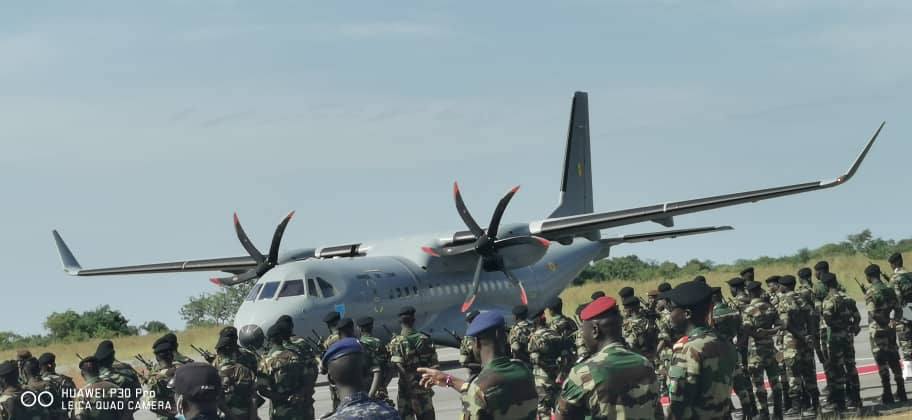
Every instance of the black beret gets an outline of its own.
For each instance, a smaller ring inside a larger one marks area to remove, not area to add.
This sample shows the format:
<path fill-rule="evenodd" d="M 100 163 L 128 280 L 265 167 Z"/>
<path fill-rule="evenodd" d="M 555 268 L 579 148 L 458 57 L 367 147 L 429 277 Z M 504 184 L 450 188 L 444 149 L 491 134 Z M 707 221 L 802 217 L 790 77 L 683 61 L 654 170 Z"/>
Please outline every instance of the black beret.
<path fill-rule="evenodd" d="M 367 327 L 373 325 L 374 321 L 373 317 L 368 316 L 364 316 L 366 317 L 362 317 L 358 318 L 356 322 L 359 327 Z"/>
<path fill-rule="evenodd" d="M 220 336 L 215 346 L 215 349 L 220 349 L 228 347 L 233 347 L 237 346 L 237 342 L 236 337 L 226 336 L 222 335 L 224 336 Z"/>
<path fill-rule="evenodd" d="M 157 353 L 161 352 L 172 351 L 174 350 L 172 342 L 162 337 L 155 341 L 152 346 L 153 352 Z"/>
<path fill-rule="evenodd" d="M 633 296 L 635 292 L 633 288 L 631 287 L 627 286 L 622 288 L 618 291 L 618 296 L 622 298 L 623 299 L 629 296 Z"/>
<path fill-rule="evenodd" d="M 879 277 L 881 274 L 881 270 L 879 266 L 875 264 L 870 264 L 872 265 L 867 266 L 864 271 L 865 275 L 871 277 Z"/>
<path fill-rule="evenodd" d="M 465 314 L 464 318 L 467 323 L 470 323 L 481 313 L 477 310 L 471 310 Z"/>
<path fill-rule="evenodd" d="M 266 338 L 271 339 L 278 337 L 284 337 L 286 334 L 286 329 L 284 324 L 277 322 L 269 328 L 266 333 Z"/>
<path fill-rule="evenodd" d="M 734 287 L 743 286 L 745 282 L 744 278 L 739 277 L 735 277 L 733 278 L 732 278 L 727 281 L 728 285 Z"/>
<path fill-rule="evenodd" d="M 323 322 L 329 324 L 331 324 L 337 322 L 341 319 L 341 315 L 337 312 L 333 311 L 326 314 L 323 318 Z"/>
<path fill-rule="evenodd" d="M 901 264 L 903 261 L 902 255 L 901 254 L 897 252 L 890 255 L 888 259 L 888 262 L 895 265 Z"/>
<path fill-rule="evenodd" d="M 206 363 L 195 362 L 182 365 L 175 370 L 173 381 L 173 388 L 176 393 L 192 399 L 210 399 L 215 400 L 221 393 L 221 379 L 216 368 Z"/>
<path fill-rule="evenodd" d="M 799 278 L 809 278 L 812 276 L 812 272 L 810 268 L 806 267 L 805 267 L 798 270 L 797 274 Z"/>
<path fill-rule="evenodd" d="M 743 276 L 748 273 L 754 273 L 754 267 L 748 267 L 742 270 L 741 270 L 739 274 L 742 276 Z"/>
<path fill-rule="evenodd" d="M 176 335 L 170 332 L 162 336 L 162 338 L 174 344 L 178 342 Z"/>
<path fill-rule="evenodd" d="M 765 280 L 766 285 L 767 284 L 774 283 L 779 283 L 781 276 L 777 275 L 773 275 L 769 277 Z"/>
<path fill-rule="evenodd" d="M 0 363 L 0 376 L 5 377 L 14 373 L 18 373 L 18 367 L 13 362 L 9 361 L 4 361 L 6 362 Z"/>
<path fill-rule="evenodd" d="M 814 265 L 814 270 L 829 270 L 829 265 L 827 261 L 820 261 Z"/>
<path fill-rule="evenodd" d="M 354 327 L 354 323 L 352 319 L 350 318 L 344 318 L 339 321 L 337 327 L 339 329 L 353 328 Z"/>
<path fill-rule="evenodd" d="M 103 360 L 114 356 L 115 352 L 113 344 L 110 340 L 104 340 L 98 344 L 96 351 L 94 355 L 96 359 Z"/>
<path fill-rule="evenodd" d="M 623 305 L 626 306 L 630 306 L 639 305 L 640 301 L 638 297 L 634 296 L 628 296 L 623 299 Z"/>
<path fill-rule="evenodd" d="M 721 287 L 711 287 L 712 293 L 713 295 L 718 294 L 722 295 L 721 294 Z"/>
<path fill-rule="evenodd" d="M 401 308 L 399 308 L 399 316 L 404 316 L 402 315 L 411 316 L 415 316 L 415 308 L 414 308 L 410 306 L 404 306 Z"/>
<path fill-rule="evenodd" d="M 790 275 L 785 275 L 779 278 L 779 284 L 787 286 L 794 286 L 796 283 L 796 279 L 794 276 Z"/>
<path fill-rule="evenodd" d="M 517 305 L 513 307 L 512 311 L 513 315 L 517 316 L 524 317 L 528 315 L 528 307 L 525 305 Z"/>
<path fill-rule="evenodd" d="M 826 272 L 828 273 L 824 273 L 821 277 L 821 281 L 828 284 L 832 284 L 837 282 L 837 278 L 835 274 L 830 272 Z"/>
<path fill-rule="evenodd" d="M 672 289 L 671 285 L 667 282 L 664 282 L 659 284 L 657 288 L 658 292 L 663 293 Z"/>
<path fill-rule="evenodd" d="M 40 365 L 46 365 L 55 363 L 56 359 L 55 355 L 52 353 L 46 352 L 42 354 L 41 354 L 38 359 Z"/>
<path fill-rule="evenodd" d="M 697 281 L 701 282 L 706 283 L 706 279 L 705 276 L 701 275 L 697 275 L 693 280 L 693 281 Z"/>
<path fill-rule="evenodd" d="M 663 293 L 663 296 L 670 300 L 676 305 L 680 307 L 692 307 L 700 304 L 707 303 L 712 294 L 712 288 L 705 283 L 691 281 L 682 283 L 671 290 Z"/>
<path fill-rule="evenodd" d="M 597 292 L 593 292 L 590 296 L 590 299 L 594 301 L 595 300 L 601 297 L 602 297 L 606 296 L 605 292 L 601 291 L 595 291 Z"/>
<path fill-rule="evenodd" d="M 745 281 L 745 289 L 748 290 L 754 290 L 761 287 L 760 283 L 756 281 Z"/>
<path fill-rule="evenodd" d="M 238 332 L 236 328 L 232 326 L 226 326 L 220 331 L 219 336 L 222 337 L 235 338 L 235 340 L 238 336 Z"/>
<path fill-rule="evenodd" d="M 94 368 L 97 367 L 98 363 L 98 359 L 93 356 L 89 356 L 84 358 L 79 362 L 78 366 L 80 369 L 84 369 L 88 367 L 85 365 L 90 365 Z"/>
<path fill-rule="evenodd" d="M 549 309 L 556 310 L 562 307 L 562 301 L 559 297 L 555 296 L 550 298 L 545 302 L 545 307 Z"/>

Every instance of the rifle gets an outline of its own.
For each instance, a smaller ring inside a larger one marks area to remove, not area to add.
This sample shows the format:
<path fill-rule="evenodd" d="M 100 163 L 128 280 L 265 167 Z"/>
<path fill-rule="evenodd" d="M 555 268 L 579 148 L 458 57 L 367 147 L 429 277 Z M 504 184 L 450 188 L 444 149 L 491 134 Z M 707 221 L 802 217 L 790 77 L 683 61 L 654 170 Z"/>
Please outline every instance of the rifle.
<path fill-rule="evenodd" d="M 322 353 L 326 350 L 323 347 L 322 343 L 318 342 L 312 338 L 308 337 L 304 337 L 305 342 L 311 347 L 311 349 L 318 353 Z"/>
<path fill-rule="evenodd" d="M 84 356 L 83 358 L 78 352 L 74 354 L 76 355 L 76 356 L 79 360 L 80 361 L 84 360 Z"/>
<path fill-rule="evenodd" d="M 853 279 L 860 288 L 863 293 L 866 293 L 866 288 L 862 283 L 858 281 L 856 277 L 853 277 Z"/>
<path fill-rule="evenodd" d="M 203 349 L 200 348 L 192 344 L 191 343 L 191 348 L 194 350 L 209 363 L 211 363 L 215 360 L 216 356 L 207 350 Z"/>
<path fill-rule="evenodd" d="M 145 366 L 146 370 L 151 372 L 153 367 L 153 364 L 142 356 L 141 354 L 137 354 L 133 357 L 138 361 Z"/>
<path fill-rule="evenodd" d="M 464 338 L 457 334 L 453 331 L 447 328 L 443 328 L 445 332 L 446 332 L 450 335 L 456 339 L 457 343 L 462 343 L 463 339 Z"/>

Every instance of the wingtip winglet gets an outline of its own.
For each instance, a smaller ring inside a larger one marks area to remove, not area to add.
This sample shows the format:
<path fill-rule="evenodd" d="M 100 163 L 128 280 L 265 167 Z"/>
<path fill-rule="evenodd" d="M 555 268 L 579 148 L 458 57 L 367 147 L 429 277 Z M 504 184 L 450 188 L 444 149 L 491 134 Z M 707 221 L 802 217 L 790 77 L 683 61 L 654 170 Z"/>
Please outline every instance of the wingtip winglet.
<path fill-rule="evenodd" d="M 829 182 L 822 184 L 826 187 L 836 186 L 846 182 L 853 177 L 864 160 L 878 137 L 882 129 L 885 125 L 886 121 L 882 121 L 878 128 L 866 144 L 864 148 L 854 161 L 852 165 L 846 173 Z"/>
<path fill-rule="evenodd" d="M 66 273 L 70 275 L 78 275 L 82 268 L 69 248 L 57 230 L 53 230 L 52 232 L 63 268 Z"/>

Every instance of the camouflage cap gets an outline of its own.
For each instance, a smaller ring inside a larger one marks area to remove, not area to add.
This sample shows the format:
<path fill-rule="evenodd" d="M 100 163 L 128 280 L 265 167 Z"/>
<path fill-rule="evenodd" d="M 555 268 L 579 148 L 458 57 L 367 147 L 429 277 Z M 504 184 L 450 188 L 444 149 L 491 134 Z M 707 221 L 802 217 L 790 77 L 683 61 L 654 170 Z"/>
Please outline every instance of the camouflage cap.
<path fill-rule="evenodd" d="M 796 283 L 796 279 L 794 276 L 790 275 L 783 275 L 779 280 L 779 284 L 787 286 L 794 286 Z"/>
<path fill-rule="evenodd" d="M 605 296 L 587 305 L 580 314 L 580 319 L 586 321 L 593 319 L 617 309 L 617 301 L 611 297 Z"/>
<path fill-rule="evenodd" d="M 214 367 L 206 363 L 195 362 L 182 365 L 175 370 L 173 381 L 173 388 L 176 393 L 194 399 L 215 400 L 221 393 L 221 380 L 218 370 Z"/>
<path fill-rule="evenodd" d="M 38 361 L 40 365 L 46 365 L 55 363 L 56 359 L 56 357 L 53 353 L 47 352 L 45 352 L 39 356 Z"/>
<path fill-rule="evenodd" d="M 359 327 L 367 327 L 373 325 L 374 321 L 373 317 L 368 316 L 364 316 L 366 317 L 362 317 L 358 318 L 356 322 Z"/>
<path fill-rule="evenodd" d="M 811 277 L 812 275 L 812 271 L 811 269 L 807 267 L 803 267 L 797 271 L 797 276 L 800 278 L 806 279 Z"/>
<path fill-rule="evenodd" d="M 623 299 L 634 295 L 635 292 L 633 288 L 628 286 L 625 286 L 618 291 L 618 296 L 622 298 Z"/>
<path fill-rule="evenodd" d="M 752 274 L 755 272 L 754 267 L 746 267 L 746 268 L 742 270 L 739 272 L 740 276 L 743 276 L 749 273 Z"/>
<path fill-rule="evenodd" d="M 888 259 L 888 262 L 895 265 L 900 265 L 903 263 L 903 259 L 901 254 L 897 252 L 891 254 Z"/>
<path fill-rule="evenodd" d="M 865 268 L 864 272 L 866 276 L 871 277 L 879 277 L 881 274 L 881 270 L 879 266 L 875 264 L 871 264 Z"/>

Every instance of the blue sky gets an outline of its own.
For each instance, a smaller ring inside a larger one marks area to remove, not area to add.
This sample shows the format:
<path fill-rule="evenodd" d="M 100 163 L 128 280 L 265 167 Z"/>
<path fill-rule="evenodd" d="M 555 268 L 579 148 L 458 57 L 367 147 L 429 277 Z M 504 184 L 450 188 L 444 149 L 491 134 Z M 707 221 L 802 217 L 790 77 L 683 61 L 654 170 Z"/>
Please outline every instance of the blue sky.
<path fill-rule="evenodd" d="M 843 172 L 882 119 L 889 122 L 856 179 L 838 189 L 678 218 L 678 227 L 731 223 L 737 230 L 715 235 L 616 248 L 616 253 L 682 262 L 694 257 L 726 263 L 740 257 L 787 254 L 869 228 L 882 237 L 912 237 L 905 210 L 912 205 L 908 113 L 912 106 L 911 5 L 906 2 L 809 1 L 711 2 L 685 6 L 683 2 L 425 2 L 394 7 L 374 2 L 112 2 L 9 2 L 0 7 L 0 157 L 6 308 L 20 315 L 1 324 L 0 329 L 36 334 L 49 311 L 110 304 L 138 323 L 155 318 L 180 327 L 177 309 L 189 296 L 213 290 L 206 273 L 112 278 L 70 278 L 62 274 L 49 231 L 59 229 L 85 267 L 243 254 L 229 222 L 237 210 L 251 235 L 265 248 L 275 224 L 290 209 L 299 212 L 286 234 L 287 247 L 307 247 L 462 228 L 449 194 L 452 180 L 460 180 L 469 206 L 484 219 L 505 190 L 516 183 L 524 186 L 506 214 L 510 221 L 545 217 L 556 203 L 570 99 L 574 90 L 589 91 L 596 209 L 609 210 L 747 189 L 831 178 Z M 643 224 L 607 234 L 661 230 L 659 225 Z"/>

